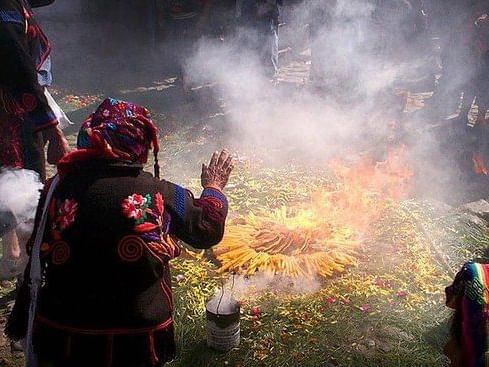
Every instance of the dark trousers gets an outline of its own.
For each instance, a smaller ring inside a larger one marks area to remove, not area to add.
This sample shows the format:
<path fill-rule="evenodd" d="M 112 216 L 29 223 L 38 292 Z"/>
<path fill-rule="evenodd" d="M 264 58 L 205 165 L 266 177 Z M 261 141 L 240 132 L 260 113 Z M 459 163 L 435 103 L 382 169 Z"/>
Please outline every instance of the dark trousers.
<path fill-rule="evenodd" d="M 239 24 L 237 32 L 237 37 L 240 47 L 247 51 L 250 51 L 258 56 L 266 76 L 273 77 L 279 72 L 279 41 L 278 22 L 274 19 L 264 19 L 260 21 L 247 21 L 243 19 Z"/>

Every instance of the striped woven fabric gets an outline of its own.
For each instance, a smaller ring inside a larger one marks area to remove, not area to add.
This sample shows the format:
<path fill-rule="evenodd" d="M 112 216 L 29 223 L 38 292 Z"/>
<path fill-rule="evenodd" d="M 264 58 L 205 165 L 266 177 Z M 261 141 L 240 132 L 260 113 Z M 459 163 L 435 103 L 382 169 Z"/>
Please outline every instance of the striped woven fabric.
<path fill-rule="evenodd" d="M 446 289 L 447 297 L 447 304 L 456 310 L 457 314 L 456 321 L 459 324 L 454 326 L 453 330 L 456 330 L 459 335 L 455 336 L 459 341 L 460 355 L 464 367 L 484 367 L 489 366 L 488 340 L 489 336 L 488 329 L 488 316 L 489 294 L 488 290 L 489 278 L 489 264 L 484 264 L 476 262 L 467 262 L 457 275 L 453 284 Z"/>
<path fill-rule="evenodd" d="M 14 11 L 0 10 L 0 21 L 2 22 L 13 23 L 17 23 L 23 25 L 24 21 L 23 17 L 20 12 Z"/>

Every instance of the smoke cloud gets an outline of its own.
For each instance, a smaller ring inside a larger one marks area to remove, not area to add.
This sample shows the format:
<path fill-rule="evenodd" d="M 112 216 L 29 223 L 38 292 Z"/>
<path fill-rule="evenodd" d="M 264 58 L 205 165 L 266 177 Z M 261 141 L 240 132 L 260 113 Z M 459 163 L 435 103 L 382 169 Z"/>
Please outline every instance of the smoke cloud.
<path fill-rule="evenodd" d="M 408 92 L 432 91 L 435 85 L 435 74 L 440 72 L 436 47 L 451 48 L 447 30 L 451 23 L 461 26 L 474 11 L 465 9 L 442 16 L 435 13 L 441 9 L 431 9 L 434 20 L 427 26 L 428 18 L 414 2 L 400 0 L 391 2 L 355 0 L 303 1 L 284 14 L 286 25 L 280 28 L 282 50 L 289 49 L 287 43 L 291 38 L 300 39 L 299 33 L 304 33 L 308 41 L 301 45 L 292 45 L 295 55 L 282 57 L 282 68 L 278 76 L 279 85 L 266 78 L 269 65 L 265 65 L 258 49 L 252 49 L 242 42 L 243 36 L 238 34 L 222 42 L 207 38 L 201 39 L 192 58 L 186 62 L 186 73 L 196 83 L 217 82 L 217 95 L 225 100 L 231 133 L 229 145 L 238 149 L 261 154 L 265 161 L 281 165 L 297 162 L 304 165 L 317 164 L 323 165 L 332 158 L 357 156 L 365 153 L 381 161 L 391 145 L 404 143 L 408 145 L 412 167 L 419 174 L 418 193 L 445 200 L 462 201 L 461 187 L 467 188 L 466 172 L 470 171 L 471 160 L 464 150 L 464 141 L 463 122 L 427 121 L 412 113 L 406 113 Z M 450 69 L 451 65 L 445 65 L 447 89 L 459 95 L 475 72 L 475 64 L 468 62 L 463 50 L 455 50 L 443 61 L 457 66 L 456 72 Z M 299 77 L 301 71 L 289 59 L 307 54 L 309 46 L 311 67 Z M 248 38 L 256 32 L 239 29 L 238 33 L 249 32 Z M 455 111 L 458 105 L 447 99 L 444 103 L 453 105 Z M 294 78 L 296 86 L 286 82 Z M 474 189 L 480 192 L 480 180 Z M 454 129 L 455 124 L 462 129 Z"/>
<path fill-rule="evenodd" d="M 0 206 L 15 216 L 18 231 L 25 237 L 28 237 L 32 231 L 33 227 L 35 214 L 40 195 L 40 190 L 44 187 L 39 179 L 39 175 L 33 171 L 27 170 L 5 169 L 0 172 Z M 2 217 L 0 220 L 3 221 Z"/>
<path fill-rule="evenodd" d="M 198 83 L 217 81 L 218 94 L 228 102 L 231 127 L 234 132 L 231 136 L 232 144 L 247 149 L 265 149 L 269 155 L 271 151 L 276 151 L 275 160 L 289 161 L 292 156 L 323 161 L 359 147 L 372 148 L 389 135 L 388 120 L 393 119 L 396 112 L 403 109 L 402 100 L 396 93 L 399 88 L 397 80 L 415 66 L 386 55 L 383 38 L 374 19 L 375 6 L 365 1 L 337 1 L 329 10 L 329 22 L 314 27 L 309 31 L 314 75 L 310 84 L 293 87 L 284 82 L 277 86 L 264 77 L 267 71 L 258 51 L 249 48 L 241 42 L 242 36 L 232 37 L 224 42 L 203 38 L 199 43 L 193 58 L 188 60 L 186 70 L 191 79 Z M 301 29 L 308 23 L 314 23 L 313 14 L 318 9 L 317 2 L 306 1 L 296 7 L 283 31 Z M 277 78 L 287 80 L 289 71 L 286 67 Z M 319 93 L 316 84 L 326 89 Z M 319 2 L 326 12 L 326 2 Z M 310 75 L 304 73 L 304 82 Z"/>

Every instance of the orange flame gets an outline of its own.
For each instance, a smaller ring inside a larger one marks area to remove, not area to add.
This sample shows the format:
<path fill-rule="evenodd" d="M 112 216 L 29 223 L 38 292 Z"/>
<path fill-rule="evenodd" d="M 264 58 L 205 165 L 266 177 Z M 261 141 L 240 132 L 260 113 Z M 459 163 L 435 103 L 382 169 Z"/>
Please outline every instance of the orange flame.
<path fill-rule="evenodd" d="M 388 153 L 386 160 L 382 162 L 375 162 L 371 159 L 363 159 L 351 167 L 337 159 L 329 164 L 337 180 L 336 184 L 322 187 L 312 194 L 310 202 L 259 215 L 251 214 L 228 226 L 223 242 L 213 251 L 222 264 L 221 271 L 231 270 L 251 274 L 260 271 L 279 273 L 289 276 L 329 276 L 336 272 L 343 272 L 346 266 L 354 264 L 356 252 L 361 243 L 360 239 L 372 223 L 381 216 L 389 201 L 398 201 L 406 198 L 411 190 L 410 182 L 413 175 L 408 166 L 406 148 L 403 146 Z"/>

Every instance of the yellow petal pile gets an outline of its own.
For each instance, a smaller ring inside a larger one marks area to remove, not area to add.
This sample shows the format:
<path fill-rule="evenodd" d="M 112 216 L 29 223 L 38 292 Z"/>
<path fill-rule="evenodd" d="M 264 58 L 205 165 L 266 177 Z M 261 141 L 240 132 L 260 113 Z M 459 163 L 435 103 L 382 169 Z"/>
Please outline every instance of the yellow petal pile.
<path fill-rule="evenodd" d="M 309 193 L 308 197 L 302 202 L 282 206 L 278 209 L 264 209 L 237 218 L 228 225 L 223 241 L 214 248 L 214 254 L 221 264 L 220 272 L 232 271 L 248 275 L 258 272 L 263 272 L 294 277 L 328 277 L 344 271 L 347 266 L 354 265 L 361 243 L 360 239 L 370 224 L 380 216 L 390 200 L 399 200 L 405 194 L 410 175 L 402 151 L 388 156 L 387 161 L 379 163 L 363 160 L 352 167 L 338 161 L 332 163 L 330 167 L 336 177 L 336 185 L 326 184 Z"/>

